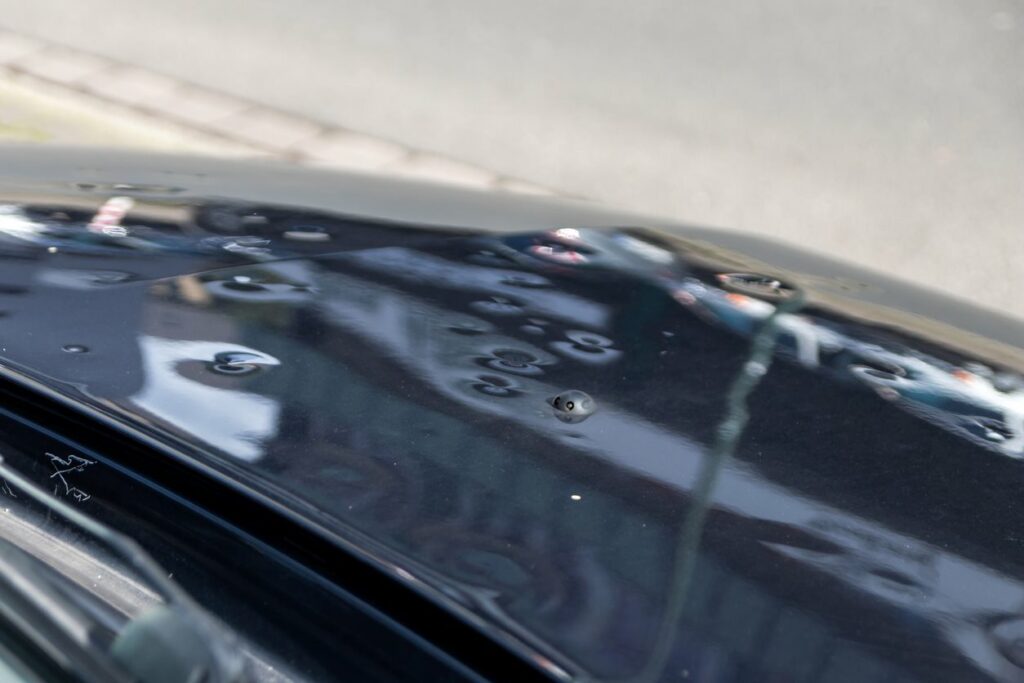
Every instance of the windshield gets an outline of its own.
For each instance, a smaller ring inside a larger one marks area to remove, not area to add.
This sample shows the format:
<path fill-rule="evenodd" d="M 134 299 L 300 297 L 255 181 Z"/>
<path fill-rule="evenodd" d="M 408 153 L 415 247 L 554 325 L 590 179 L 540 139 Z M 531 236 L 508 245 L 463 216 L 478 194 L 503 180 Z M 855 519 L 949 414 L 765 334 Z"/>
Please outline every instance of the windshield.
<path fill-rule="evenodd" d="M 203 681 L 235 683 L 251 680 L 239 641 L 203 613 L 134 542 L 108 529 L 41 489 L 0 461 L 4 505 L 0 519 L 0 591 L 5 596 L 0 611 L 7 650 L 32 652 L 44 665 L 19 662 L 39 676 L 56 667 L 62 680 L 80 677 L 87 681 Z M 87 460 L 54 456 L 56 491 L 74 492 L 66 479 L 87 464 Z"/>

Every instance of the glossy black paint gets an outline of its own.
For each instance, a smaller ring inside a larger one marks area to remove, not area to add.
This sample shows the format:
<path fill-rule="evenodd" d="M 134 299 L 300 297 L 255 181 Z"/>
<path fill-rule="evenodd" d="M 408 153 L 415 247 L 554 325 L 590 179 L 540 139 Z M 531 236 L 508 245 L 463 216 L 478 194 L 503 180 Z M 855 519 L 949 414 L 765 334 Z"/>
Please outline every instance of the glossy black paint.
<path fill-rule="evenodd" d="M 349 581 L 410 604 L 391 605 L 385 600 L 380 604 L 415 628 L 444 623 L 444 615 L 416 603 L 416 597 L 383 582 L 374 573 L 264 506 L 166 459 L 154 458 L 154 451 L 115 431 L 100 427 L 54 402 L 2 381 L 0 395 L 3 405 L 17 406 L 17 413 L 0 409 L 0 451 L 7 462 L 52 488 L 55 495 L 78 501 L 91 516 L 129 533 L 151 552 L 170 576 L 223 622 L 240 634 L 261 660 L 280 676 L 255 680 L 363 681 L 478 680 L 462 663 L 455 662 L 409 630 L 387 618 L 341 586 Z M 454 632 L 502 665 L 497 671 L 520 671 L 515 662 L 487 650 L 473 632 Z M 74 458 L 87 466 L 57 479 L 49 454 Z M 465 661 L 485 673 L 494 671 L 469 656 Z M 171 491 L 165 483 L 188 493 L 187 499 Z M 9 487 L 2 494 L 18 497 Z"/>
<path fill-rule="evenodd" d="M 113 451 L 96 454 L 112 472 L 89 476 L 105 493 L 80 502 L 95 515 L 130 488 L 116 476 L 172 464 L 187 473 L 146 475 L 236 528 L 216 538 L 258 538 L 407 623 L 411 616 L 321 560 L 324 553 L 350 554 L 439 605 L 553 676 L 624 680 L 783 681 L 1023 680 L 1024 591 L 1021 543 L 1024 436 L 1024 325 L 835 263 L 752 238 L 647 221 L 570 204 L 486 196 L 279 168 L 126 156 L 44 155 L 17 154 L 0 174 L 0 312 L 0 356 L 9 382 L 49 391 L 149 444 L 154 464 Z M 201 488 L 207 480 L 281 521 L 287 532 L 240 520 Z M 115 231 L 95 219 L 110 198 L 122 196 L 135 200 Z M 552 399 L 586 392 L 596 409 L 566 420 Z M 290 602 L 268 597 L 285 620 L 323 602 L 308 591 Z M 145 517 L 144 507 L 122 500 L 107 522 Z M 183 557 L 182 569 L 208 555 L 229 566 L 211 544 Z M 208 569 L 197 573 L 216 587 L 229 579 Z"/>

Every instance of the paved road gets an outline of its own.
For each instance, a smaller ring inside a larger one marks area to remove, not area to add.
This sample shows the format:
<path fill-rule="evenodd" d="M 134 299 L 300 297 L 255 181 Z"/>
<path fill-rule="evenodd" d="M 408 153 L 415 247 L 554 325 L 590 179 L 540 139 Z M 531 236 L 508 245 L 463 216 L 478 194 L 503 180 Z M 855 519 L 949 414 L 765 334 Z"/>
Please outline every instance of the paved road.
<path fill-rule="evenodd" d="M 622 206 L 702 223 L 770 234 L 877 267 L 1024 316 L 1024 7 L 1020 0 L 903 0 L 899 2 L 804 0 L 692 2 L 549 0 L 374 0 L 183 0 L 126 4 L 118 0 L 0 0 L 0 24 L 324 120 L 448 155 L 511 175 Z"/>

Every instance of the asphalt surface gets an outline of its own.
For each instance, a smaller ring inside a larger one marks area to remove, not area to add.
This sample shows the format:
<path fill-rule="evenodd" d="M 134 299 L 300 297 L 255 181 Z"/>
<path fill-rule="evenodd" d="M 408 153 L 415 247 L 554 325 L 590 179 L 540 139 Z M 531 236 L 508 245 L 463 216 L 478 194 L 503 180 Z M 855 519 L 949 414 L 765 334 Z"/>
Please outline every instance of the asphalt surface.
<path fill-rule="evenodd" d="M 774 235 L 1024 317 L 1024 105 L 1024 3 L 1011 0 L 860 2 L 825 0 L 670 2 L 436 0 L 432 2 L 327 0 L 185 0 L 126 4 L 112 0 L 0 0 L 2 25 L 328 122 L 443 154 L 502 173 L 615 205 L 699 223 Z"/>

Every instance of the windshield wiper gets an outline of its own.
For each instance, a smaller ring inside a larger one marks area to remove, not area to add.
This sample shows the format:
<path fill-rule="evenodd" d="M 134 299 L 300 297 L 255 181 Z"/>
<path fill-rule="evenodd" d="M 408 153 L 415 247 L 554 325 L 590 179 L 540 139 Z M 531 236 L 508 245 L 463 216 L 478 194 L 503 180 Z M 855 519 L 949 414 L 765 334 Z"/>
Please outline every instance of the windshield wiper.
<path fill-rule="evenodd" d="M 0 516 L 0 628 L 44 656 L 73 677 L 103 683 L 134 681 L 141 683 L 242 683 L 251 680 L 244 651 L 236 637 L 201 609 L 134 540 L 103 525 L 46 492 L 0 459 L 0 474 L 6 506 Z M 106 596 L 92 580 L 98 570 L 107 575 Z M 115 577 L 112 596 L 110 577 Z"/>

